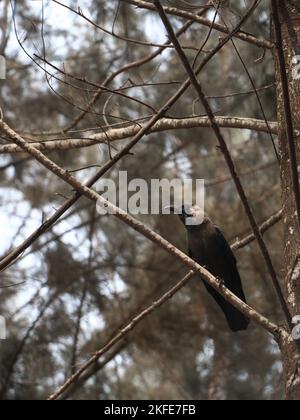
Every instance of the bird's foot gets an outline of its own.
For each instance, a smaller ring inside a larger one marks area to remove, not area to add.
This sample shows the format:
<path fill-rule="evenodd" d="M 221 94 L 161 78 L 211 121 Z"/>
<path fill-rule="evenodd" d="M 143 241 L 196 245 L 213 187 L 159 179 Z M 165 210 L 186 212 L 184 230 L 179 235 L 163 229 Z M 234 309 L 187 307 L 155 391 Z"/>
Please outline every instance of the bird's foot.
<path fill-rule="evenodd" d="M 217 281 L 218 279 L 220 289 L 221 289 L 226 286 L 225 283 L 224 279 L 217 278 Z"/>

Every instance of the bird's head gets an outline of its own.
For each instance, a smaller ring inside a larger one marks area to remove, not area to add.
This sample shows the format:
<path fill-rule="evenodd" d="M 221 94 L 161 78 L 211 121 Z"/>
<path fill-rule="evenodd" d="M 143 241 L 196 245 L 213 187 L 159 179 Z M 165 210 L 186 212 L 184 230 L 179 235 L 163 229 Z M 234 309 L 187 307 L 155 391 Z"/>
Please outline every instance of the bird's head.
<path fill-rule="evenodd" d="M 209 220 L 207 216 L 204 211 L 204 209 L 197 205 L 184 205 L 179 207 L 171 206 L 164 208 L 171 213 L 178 215 L 182 222 L 189 231 L 193 229 L 198 228 Z"/>

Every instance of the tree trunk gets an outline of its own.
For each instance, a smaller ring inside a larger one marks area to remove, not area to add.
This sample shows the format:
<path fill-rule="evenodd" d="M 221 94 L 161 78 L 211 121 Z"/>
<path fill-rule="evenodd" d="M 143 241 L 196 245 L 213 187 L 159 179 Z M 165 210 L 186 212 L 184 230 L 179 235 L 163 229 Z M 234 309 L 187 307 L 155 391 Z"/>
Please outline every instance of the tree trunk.
<path fill-rule="evenodd" d="M 300 260 L 299 255 L 300 235 L 295 198 L 293 188 L 290 153 L 287 139 L 286 122 L 283 94 L 277 48 L 274 48 L 276 82 L 277 86 L 277 109 L 280 132 L 279 136 L 281 167 L 281 179 L 283 210 L 284 230 L 285 234 L 284 243 L 285 277 L 285 285 L 288 303 L 290 311 L 293 317 L 300 314 Z M 289 85 L 291 106 L 294 125 L 294 129 L 300 130 L 300 80 L 295 75 L 295 61 L 299 53 L 300 29 L 300 15 L 299 6 L 291 6 L 292 2 L 285 0 L 280 0 L 279 12 L 282 31 L 283 42 L 282 47 L 285 57 Z M 288 400 L 300 400 L 300 384 L 299 351 L 295 342 L 291 337 L 289 342 L 287 341 L 281 343 L 281 349 L 283 357 L 286 386 L 286 395 Z M 300 138 L 300 132 L 299 137 L 295 136 L 294 140 L 296 144 L 298 161 L 300 162 L 299 158 L 300 150 L 299 144 Z M 273 34 L 275 39 L 275 30 L 273 25 Z"/>

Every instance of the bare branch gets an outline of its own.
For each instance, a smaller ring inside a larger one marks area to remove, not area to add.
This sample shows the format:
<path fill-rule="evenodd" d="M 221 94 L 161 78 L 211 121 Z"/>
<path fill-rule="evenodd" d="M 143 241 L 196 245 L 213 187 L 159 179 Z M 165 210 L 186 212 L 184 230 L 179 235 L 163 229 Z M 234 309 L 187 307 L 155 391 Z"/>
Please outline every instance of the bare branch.
<path fill-rule="evenodd" d="M 283 211 L 281 210 L 279 211 L 273 215 L 267 220 L 263 223 L 260 225 L 259 229 L 262 235 L 263 234 L 280 221 L 282 218 Z M 242 248 L 248 245 L 255 240 L 255 236 L 253 233 L 240 240 L 238 240 L 234 243 L 233 243 L 231 247 L 233 250 L 237 250 Z"/>
<path fill-rule="evenodd" d="M 65 150 L 69 150 L 93 146 L 96 144 L 107 144 L 107 139 L 111 142 L 128 139 L 138 134 L 141 129 L 145 127 L 145 124 L 133 124 L 123 128 L 102 128 L 103 132 L 94 135 L 87 138 L 67 138 L 56 139 L 39 142 L 33 141 L 31 144 L 37 149 L 42 151 Z M 149 134 L 171 130 L 176 130 L 196 128 L 206 128 L 212 126 L 208 117 L 191 117 L 182 119 L 174 118 L 164 118 L 159 121 L 148 130 Z M 265 121 L 249 118 L 219 116 L 216 120 L 219 126 L 225 128 L 242 129 L 268 133 L 269 131 Z M 0 154 L 20 153 L 24 151 L 21 148 L 13 144 L 8 144 L 0 146 Z M 277 122 L 269 122 L 270 127 L 273 134 L 277 134 L 278 130 L 278 126 Z"/>

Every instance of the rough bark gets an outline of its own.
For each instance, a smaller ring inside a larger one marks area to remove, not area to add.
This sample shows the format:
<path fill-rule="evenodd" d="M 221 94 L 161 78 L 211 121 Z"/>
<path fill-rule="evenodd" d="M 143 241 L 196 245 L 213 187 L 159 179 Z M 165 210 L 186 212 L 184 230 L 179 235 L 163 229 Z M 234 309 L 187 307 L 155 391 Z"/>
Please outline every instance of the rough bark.
<path fill-rule="evenodd" d="M 284 229 L 285 233 L 284 244 L 284 253 L 285 283 L 289 308 L 293 317 L 300 314 L 300 260 L 299 256 L 300 234 L 292 178 L 290 154 L 287 138 L 287 131 L 283 93 L 278 55 L 278 51 L 274 47 L 274 52 L 277 87 L 277 106 L 279 129 L 280 155 L 281 161 L 281 179 L 283 210 Z M 286 14 L 280 6 L 279 11 L 283 41 L 282 47 L 285 57 L 289 85 L 291 105 L 294 127 L 295 131 L 300 129 L 300 79 L 295 78 L 295 58 L 297 54 L 297 45 L 300 41 L 300 12 L 298 8 L 292 7 L 290 2 L 286 0 L 280 0 L 288 12 L 290 19 L 287 19 Z M 283 357 L 286 386 L 286 396 L 288 400 L 300 400 L 300 384 L 299 351 L 291 336 L 290 340 L 286 340 L 280 344 Z M 294 140 L 296 144 L 298 161 L 300 163 L 300 149 L 299 144 L 300 136 L 295 136 Z M 273 35 L 275 40 L 275 30 L 273 25 Z M 289 26 L 286 22 L 290 22 Z M 293 36 L 290 35 L 294 32 Z"/>

